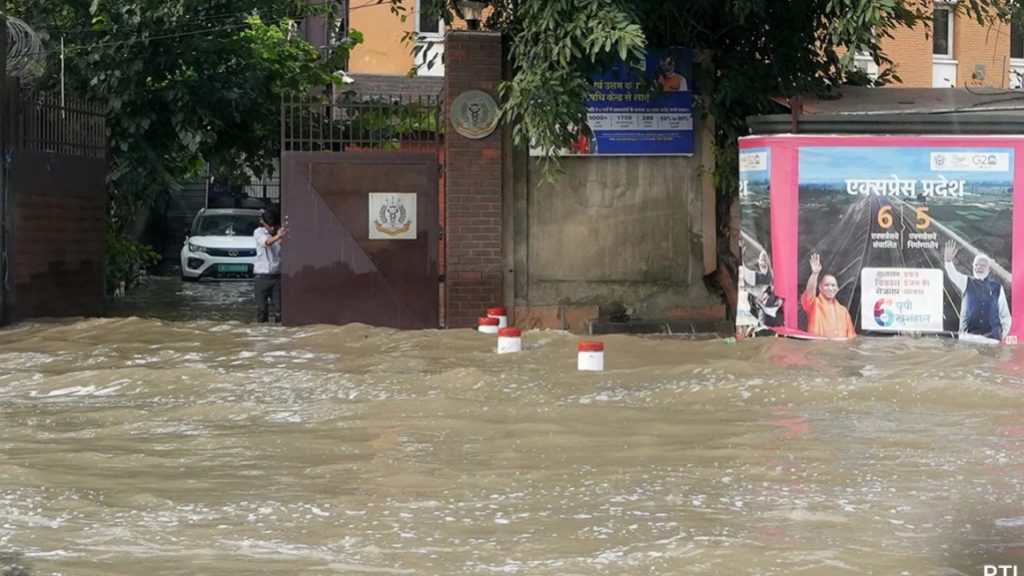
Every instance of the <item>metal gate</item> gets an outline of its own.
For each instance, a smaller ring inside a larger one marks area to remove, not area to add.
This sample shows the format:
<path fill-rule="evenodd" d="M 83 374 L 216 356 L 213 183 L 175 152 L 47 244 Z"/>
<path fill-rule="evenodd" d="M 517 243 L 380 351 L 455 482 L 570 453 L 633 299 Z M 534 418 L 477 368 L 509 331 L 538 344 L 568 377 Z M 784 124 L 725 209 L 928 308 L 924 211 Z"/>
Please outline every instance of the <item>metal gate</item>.
<path fill-rule="evenodd" d="M 8 78 L 7 106 L 2 110 L 5 131 L 0 139 L 5 155 L 0 190 L 0 324 L 34 317 L 96 315 L 103 313 L 106 279 L 105 271 L 107 224 L 107 150 L 105 113 L 99 106 L 75 99 L 21 91 L 16 82 Z"/>
<path fill-rule="evenodd" d="M 324 102 L 317 99 L 285 102 L 282 109 L 281 207 L 288 231 L 282 254 L 283 321 L 286 325 L 363 323 L 399 328 L 437 328 L 439 324 L 439 179 L 440 107 L 438 99 L 407 98 L 353 102 Z"/>

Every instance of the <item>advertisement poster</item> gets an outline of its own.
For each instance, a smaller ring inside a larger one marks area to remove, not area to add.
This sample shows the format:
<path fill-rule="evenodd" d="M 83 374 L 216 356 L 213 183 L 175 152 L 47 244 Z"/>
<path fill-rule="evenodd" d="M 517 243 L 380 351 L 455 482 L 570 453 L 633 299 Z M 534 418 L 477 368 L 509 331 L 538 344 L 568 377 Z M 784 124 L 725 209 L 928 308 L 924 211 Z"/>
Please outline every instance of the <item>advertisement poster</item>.
<path fill-rule="evenodd" d="M 644 69 L 638 70 L 623 65 L 595 77 L 588 95 L 586 124 L 575 127 L 576 139 L 562 155 L 690 155 L 694 154 L 692 51 L 684 48 L 650 49 L 647 54 Z M 531 150 L 531 154 L 539 156 L 540 150 Z"/>
<path fill-rule="evenodd" d="M 742 252 L 738 271 L 737 336 L 774 335 L 808 339 L 848 339 L 868 336 L 941 335 L 981 344 L 1018 343 L 1024 335 L 1024 308 L 1014 311 L 1014 301 L 1024 301 L 1024 208 L 1018 209 L 1024 190 L 1016 190 L 1016 181 L 1024 176 L 1024 136 L 798 135 L 747 136 L 739 140 L 739 223 Z M 778 303 L 778 314 L 765 315 L 775 307 L 761 302 Z"/>
<path fill-rule="evenodd" d="M 741 262 L 738 278 L 737 323 L 738 329 L 749 335 L 762 328 L 783 325 L 784 311 L 783 303 L 774 291 L 774 273 L 771 264 L 770 191 L 770 166 L 771 150 L 765 146 L 741 151 L 739 158 L 740 235 L 739 242 Z"/>
<path fill-rule="evenodd" d="M 950 333 L 997 342 L 1005 339 L 1010 328 L 1014 177 L 1014 148 L 907 146 L 801 146 L 798 150 L 798 198 L 797 285 L 800 290 L 798 329 L 816 337 L 845 338 L 867 333 Z"/>
<path fill-rule="evenodd" d="M 913 332 L 943 332 L 943 271 L 938 269 L 866 268 L 861 271 L 861 316 L 860 328 L 865 331 L 902 333 Z"/>

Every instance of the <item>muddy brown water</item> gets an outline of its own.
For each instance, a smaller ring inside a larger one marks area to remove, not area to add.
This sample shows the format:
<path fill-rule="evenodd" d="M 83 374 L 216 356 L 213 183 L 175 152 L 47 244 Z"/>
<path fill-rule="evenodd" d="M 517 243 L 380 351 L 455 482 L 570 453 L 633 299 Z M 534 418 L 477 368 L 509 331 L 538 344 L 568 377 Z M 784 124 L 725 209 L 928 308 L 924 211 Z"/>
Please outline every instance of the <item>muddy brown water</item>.
<path fill-rule="evenodd" d="M 0 573 L 23 575 L 521 574 L 526 575 L 661 574 L 982 574 L 984 564 L 1024 564 L 1024 378 L 1024 349 L 979 347 L 938 339 L 868 338 L 841 344 L 769 339 L 737 342 L 606 336 L 606 372 L 575 371 L 576 335 L 553 331 L 527 331 L 520 354 L 496 356 L 494 338 L 466 330 L 404 332 L 360 325 L 289 328 L 250 325 L 239 319 L 164 320 L 132 317 L 29 322 L 0 331 Z"/>

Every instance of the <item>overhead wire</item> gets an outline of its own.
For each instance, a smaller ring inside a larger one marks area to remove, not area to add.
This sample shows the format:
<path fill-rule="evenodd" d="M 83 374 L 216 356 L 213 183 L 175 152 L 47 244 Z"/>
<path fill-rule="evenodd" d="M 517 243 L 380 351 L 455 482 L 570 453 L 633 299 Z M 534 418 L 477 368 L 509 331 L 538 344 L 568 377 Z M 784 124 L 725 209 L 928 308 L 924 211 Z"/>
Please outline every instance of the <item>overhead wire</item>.
<path fill-rule="evenodd" d="M 217 32 L 240 29 L 248 27 L 250 23 L 241 23 L 233 25 L 170 34 L 114 40 L 70 47 L 64 50 L 86 50 L 99 47 L 126 45 L 157 40 L 161 40 L 185 37 Z M 28 54 L 35 55 L 47 56 L 52 54 L 61 53 L 61 48 L 46 50 L 40 50 Z M 353 9 L 375 6 L 377 4 L 354 7 Z M 296 18 L 310 16 L 315 14 L 296 15 Z"/>
<path fill-rule="evenodd" d="M 246 23 L 199 30 L 169 34 L 141 37 L 110 41 L 100 42 L 79 46 L 73 46 L 65 50 L 74 50 L 78 51 L 101 47 L 123 45 L 127 45 L 152 41 L 192 36 L 215 32 L 245 28 L 250 25 Z M 61 48 L 38 52 L 41 54 L 47 55 L 61 52 Z"/>
<path fill-rule="evenodd" d="M 236 17 L 247 17 L 253 15 L 269 16 L 277 14 L 285 15 L 292 10 L 289 6 L 263 10 L 256 9 L 208 15 L 192 19 L 185 19 L 176 23 L 174 27 L 192 25 L 220 19 L 230 19 Z M 91 28 L 66 29 L 56 28 L 44 28 L 50 35 L 66 35 L 78 33 L 102 33 L 108 31 Z M 349 11 L 387 5 L 387 1 L 369 0 L 366 3 L 349 7 Z M 302 13 L 295 15 L 296 18 L 317 15 L 314 13 Z M 328 1 L 320 4 L 310 5 L 310 7 L 326 6 Z"/>
<path fill-rule="evenodd" d="M 209 15 L 197 18 L 185 19 L 175 22 L 173 27 L 180 27 L 206 23 L 214 20 L 225 19 L 225 20 L 236 17 L 245 17 L 253 15 L 269 16 L 275 14 L 287 12 L 290 8 L 275 8 L 277 9 L 257 10 L 252 10 L 240 12 L 231 12 Z M 52 36 L 69 35 L 87 33 L 105 33 L 110 31 L 93 27 L 72 29 L 51 27 L 39 27 Z"/>

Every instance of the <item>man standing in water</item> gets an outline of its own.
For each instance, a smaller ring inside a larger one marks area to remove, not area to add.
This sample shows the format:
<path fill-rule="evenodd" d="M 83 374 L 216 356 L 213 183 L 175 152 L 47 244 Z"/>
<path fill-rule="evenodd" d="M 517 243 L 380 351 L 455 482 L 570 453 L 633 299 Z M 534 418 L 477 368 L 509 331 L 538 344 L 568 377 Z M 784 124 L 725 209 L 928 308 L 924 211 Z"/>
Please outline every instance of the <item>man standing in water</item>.
<path fill-rule="evenodd" d="M 257 322 L 267 323 L 272 312 L 275 322 L 280 322 L 281 316 L 280 242 L 286 234 L 286 229 L 279 226 L 280 222 L 278 213 L 272 209 L 262 211 L 260 226 L 253 233 L 256 244 L 256 260 L 254 265 L 255 287 L 255 295 L 257 306 Z"/>
<path fill-rule="evenodd" d="M 835 297 L 838 292 L 838 282 L 834 275 L 828 274 L 821 277 L 820 286 L 817 281 L 822 268 L 819 255 L 815 253 L 810 256 L 811 273 L 801 298 L 801 304 L 808 318 L 808 332 L 815 335 L 831 338 L 851 338 L 857 336 L 848 309 L 838 302 Z"/>
<path fill-rule="evenodd" d="M 979 253 L 973 260 L 973 277 L 968 277 L 957 270 L 953 262 L 958 250 L 956 243 L 951 240 L 946 243 L 944 251 L 944 268 L 950 279 L 962 294 L 959 333 L 976 335 L 1000 341 L 1006 338 L 1011 324 L 1011 316 L 1003 287 L 998 281 L 990 277 L 991 261 L 989 257 Z"/>

